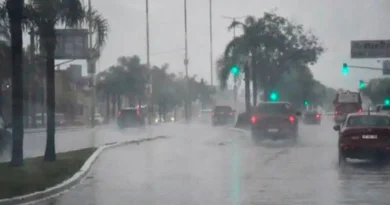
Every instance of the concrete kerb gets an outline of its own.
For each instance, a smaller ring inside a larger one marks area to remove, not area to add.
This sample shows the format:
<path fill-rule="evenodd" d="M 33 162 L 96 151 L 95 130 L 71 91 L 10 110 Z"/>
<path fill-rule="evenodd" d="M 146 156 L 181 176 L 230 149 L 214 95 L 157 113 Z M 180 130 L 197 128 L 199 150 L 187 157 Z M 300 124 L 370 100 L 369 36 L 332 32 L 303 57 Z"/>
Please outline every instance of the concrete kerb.
<path fill-rule="evenodd" d="M 139 144 L 143 142 L 156 140 L 159 139 L 164 139 L 169 137 L 161 136 L 156 137 L 148 138 L 138 140 L 134 140 L 122 142 L 110 143 L 104 145 L 98 148 L 87 160 L 78 172 L 76 173 L 70 178 L 61 183 L 42 191 L 37 192 L 21 196 L 5 199 L 0 199 L 0 205 L 10 205 L 21 204 L 28 205 L 35 204 L 42 201 L 59 196 L 66 192 L 66 191 L 80 183 L 81 180 L 87 175 L 93 164 L 98 158 L 103 151 L 107 149 L 112 148 L 123 146 L 131 144 Z"/>

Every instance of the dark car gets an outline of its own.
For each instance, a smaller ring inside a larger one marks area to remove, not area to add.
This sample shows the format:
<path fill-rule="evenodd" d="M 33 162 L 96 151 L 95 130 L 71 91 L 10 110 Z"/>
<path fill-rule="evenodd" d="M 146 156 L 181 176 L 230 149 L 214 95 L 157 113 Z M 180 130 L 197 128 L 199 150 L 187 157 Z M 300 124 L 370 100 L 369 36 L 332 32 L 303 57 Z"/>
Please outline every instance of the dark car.
<path fill-rule="evenodd" d="M 358 112 L 362 112 L 362 108 L 361 104 L 357 103 L 343 103 L 337 105 L 335 110 L 334 113 L 334 120 L 336 124 L 339 124 L 344 123 L 348 114 Z"/>
<path fill-rule="evenodd" d="M 317 124 L 317 125 L 321 124 L 321 113 L 320 113 L 316 111 L 308 111 L 304 112 L 302 117 L 304 118 L 302 120 L 304 124 Z"/>
<path fill-rule="evenodd" d="M 215 125 L 223 125 L 231 123 L 234 123 L 235 117 L 235 112 L 232 107 L 228 106 L 215 106 L 211 114 L 212 124 Z"/>
<path fill-rule="evenodd" d="M 298 117 L 302 114 L 299 112 L 295 112 L 294 110 L 288 102 L 265 102 L 260 104 L 253 110 L 253 114 L 250 119 L 251 123 L 251 128 L 252 138 L 255 140 L 264 139 L 291 138 L 296 139 L 298 136 Z"/>
<path fill-rule="evenodd" d="M 390 116 L 382 113 L 371 113 L 357 113 L 349 114 L 344 124 L 342 125 L 335 125 L 334 130 L 339 132 L 338 147 L 339 165 L 346 161 L 346 158 L 359 159 L 374 159 L 382 157 L 388 157 L 390 153 Z"/>
<path fill-rule="evenodd" d="M 119 112 L 117 119 L 118 126 L 121 128 L 136 127 L 140 127 L 145 125 L 145 118 L 142 114 L 139 109 L 135 108 L 124 108 L 126 109 L 121 109 Z"/>

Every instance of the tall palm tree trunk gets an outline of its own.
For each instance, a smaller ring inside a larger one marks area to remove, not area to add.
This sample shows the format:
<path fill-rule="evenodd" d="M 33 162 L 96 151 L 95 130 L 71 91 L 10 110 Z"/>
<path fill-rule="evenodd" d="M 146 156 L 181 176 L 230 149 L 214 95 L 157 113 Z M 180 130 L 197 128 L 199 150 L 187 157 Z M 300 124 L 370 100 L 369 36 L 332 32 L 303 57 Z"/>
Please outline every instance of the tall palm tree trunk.
<path fill-rule="evenodd" d="M 11 39 L 12 55 L 12 111 L 13 115 L 12 120 L 12 150 L 11 165 L 15 166 L 19 166 L 23 165 L 23 139 L 24 135 L 23 116 L 23 59 L 23 41 L 22 24 L 24 1 L 22 0 L 7 0 L 7 9 L 9 14 L 10 20 Z"/>
<path fill-rule="evenodd" d="M 3 79 L 0 78 L 0 116 L 3 116 L 4 117 L 3 109 L 4 103 L 3 97 L 4 93 L 3 88 L 3 81 L 4 83 Z"/>
<path fill-rule="evenodd" d="M 250 69 L 248 63 L 246 63 L 244 69 L 244 79 L 245 97 L 245 105 L 246 113 L 250 113 L 251 109 L 250 96 Z"/>
<path fill-rule="evenodd" d="M 256 107 L 257 105 L 257 95 L 258 91 L 257 91 L 258 86 L 257 75 L 256 58 L 254 57 L 256 53 L 257 52 L 250 52 L 252 53 L 251 64 L 252 72 L 252 76 L 251 76 L 253 84 L 252 83 L 253 89 L 252 87 L 253 102 L 253 106 Z"/>
<path fill-rule="evenodd" d="M 48 38 L 46 44 L 45 42 L 46 54 L 46 92 L 47 100 L 46 98 L 47 114 L 47 131 L 46 146 L 44 158 L 45 161 L 56 161 L 55 142 L 55 61 L 54 57 L 56 38 L 55 31 L 54 29 L 48 32 L 49 35 L 43 35 Z"/>
<path fill-rule="evenodd" d="M 109 123 L 110 121 L 110 115 L 111 117 L 110 112 L 110 93 L 106 91 L 105 102 L 106 100 L 106 112 L 105 123 Z"/>

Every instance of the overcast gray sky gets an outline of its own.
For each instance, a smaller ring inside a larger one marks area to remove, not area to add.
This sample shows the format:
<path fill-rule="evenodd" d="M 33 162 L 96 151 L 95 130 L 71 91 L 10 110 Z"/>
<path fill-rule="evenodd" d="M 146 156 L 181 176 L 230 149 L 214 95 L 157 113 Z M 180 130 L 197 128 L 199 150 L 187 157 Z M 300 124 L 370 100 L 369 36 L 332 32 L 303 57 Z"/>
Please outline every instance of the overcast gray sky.
<path fill-rule="evenodd" d="M 350 40 L 357 40 L 386 39 L 390 38 L 390 29 L 387 25 L 390 20 L 389 8 L 390 0 L 213 0 L 214 60 L 222 53 L 226 44 L 232 37 L 232 33 L 227 31 L 230 21 L 220 16 L 237 16 L 250 15 L 261 16 L 264 11 L 269 11 L 274 8 L 278 8 L 277 13 L 304 25 L 306 29 L 312 30 L 321 40 L 328 50 L 312 68 L 316 78 L 325 84 L 337 88 L 341 87 L 351 89 L 357 88 L 359 79 L 366 79 L 381 76 L 380 72 L 361 70 L 352 70 L 349 76 L 342 76 L 340 72 L 341 64 L 345 62 L 356 65 L 382 66 L 375 60 L 353 60 L 349 58 Z M 145 0 L 92 0 L 92 4 L 110 21 L 110 32 L 108 42 L 97 69 L 104 69 L 116 63 L 116 58 L 123 55 L 128 56 L 137 54 L 146 62 Z M 170 63 L 170 71 L 175 73 L 184 71 L 183 61 L 184 55 L 184 29 L 183 0 L 149 0 L 150 6 L 150 14 L 151 60 L 152 64 L 160 65 L 164 63 Z M 189 69 L 190 74 L 196 74 L 203 77 L 209 82 L 210 77 L 209 54 L 209 0 L 188 0 L 188 5 Z"/>

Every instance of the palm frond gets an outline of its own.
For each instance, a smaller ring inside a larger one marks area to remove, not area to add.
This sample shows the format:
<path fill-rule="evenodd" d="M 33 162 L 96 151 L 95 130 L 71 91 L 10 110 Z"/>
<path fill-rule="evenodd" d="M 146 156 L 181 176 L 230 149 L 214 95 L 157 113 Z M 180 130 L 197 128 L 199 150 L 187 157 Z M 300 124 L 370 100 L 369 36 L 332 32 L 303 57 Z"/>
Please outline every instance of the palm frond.
<path fill-rule="evenodd" d="M 74 27 L 80 25 L 84 18 L 86 13 L 84 11 L 82 4 L 79 0 L 59 0 L 58 2 L 57 9 L 58 13 L 57 14 L 57 21 L 60 23 L 70 27 Z"/>
<path fill-rule="evenodd" d="M 108 20 L 104 18 L 102 14 L 101 14 L 96 10 L 92 8 L 90 12 L 92 13 L 89 16 L 89 10 L 85 8 L 84 7 L 84 12 L 86 15 L 84 16 L 83 23 L 84 25 L 88 25 L 88 27 L 90 23 L 91 25 L 92 32 L 96 34 L 95 41 L 93 47 L 93 48 L 97 50 L 101 50 L 104 46 L 106 43 L 108 35 L 109 29 L 109 27 Z"/>

